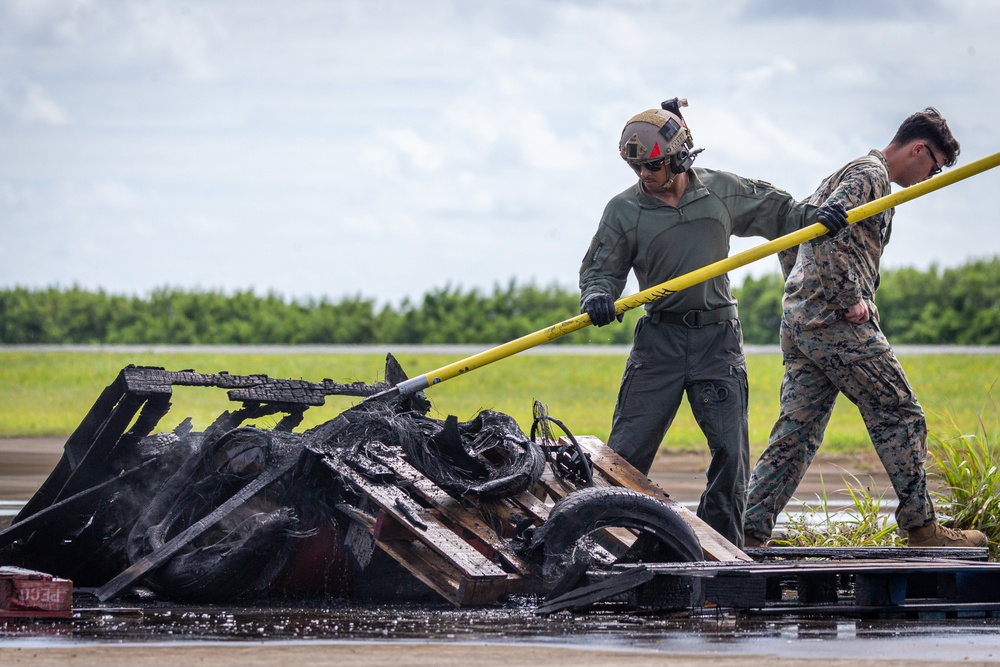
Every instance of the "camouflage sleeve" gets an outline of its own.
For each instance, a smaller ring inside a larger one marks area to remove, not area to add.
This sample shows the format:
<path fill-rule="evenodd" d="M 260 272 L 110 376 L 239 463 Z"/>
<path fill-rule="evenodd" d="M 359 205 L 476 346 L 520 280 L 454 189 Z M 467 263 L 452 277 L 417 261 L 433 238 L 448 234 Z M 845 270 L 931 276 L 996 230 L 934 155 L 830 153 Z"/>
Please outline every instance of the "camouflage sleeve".
<path fill-rule="evenodd" d="M 783 279 L 787 280 L 797 260 L 798 246 L 794 246 L 794 247 L 783 250 L 778 253 L 778 257 L 781 269 Z"/>
<path fill-rule="evenodd" d="M 626 235 L 618 221 L 615 206 L 609 204 L 581 264 L 579 283 L 581 294 L 581 305 L 588 296 L 597 293 L 609 294 L 616 299 L 621 295 L 625 287 L 628 275 L 632 267 L 633 253 L 629 246 Z"/>
<path fill-rule="evenodd" d="M 818 270 L 818 279 L 828 302 L 840 308 L 847 308 L 860 302 L 864 296 L 856 260 L 857 253 L 867 251 L 865 239 L 868 235 L 865 223 L 861 221 L 849 227 L 833 237 L 821 237 L 812 242 L 815 264 Z M 889 193 L 888 175 L 875 163 L 866 161 L 854 164 L 842 174 L 839 182 L 825 201 L 832 199 L 839 201 L 849 210 Z"/>

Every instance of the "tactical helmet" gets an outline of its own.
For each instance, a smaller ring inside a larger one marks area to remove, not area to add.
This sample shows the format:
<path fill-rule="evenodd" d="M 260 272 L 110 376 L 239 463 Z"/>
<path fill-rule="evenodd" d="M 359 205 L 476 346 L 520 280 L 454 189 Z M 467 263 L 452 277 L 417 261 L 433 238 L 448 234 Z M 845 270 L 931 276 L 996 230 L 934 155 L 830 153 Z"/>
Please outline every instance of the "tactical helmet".
<path fill-rule="evenodd" d="M 632 117 L 624 127 L 620 142 L 620 154 L 633 168 L 637 168 L 641 163 L 669 157 L 672 173 L 680 173 L 687 170 L 700 150 L 694 152 L 692 135 L 680 113 L 680 106 L 687 106 L 687 100 L 674 98 L 661 103 L 661 109 L 647 110 Z"/>

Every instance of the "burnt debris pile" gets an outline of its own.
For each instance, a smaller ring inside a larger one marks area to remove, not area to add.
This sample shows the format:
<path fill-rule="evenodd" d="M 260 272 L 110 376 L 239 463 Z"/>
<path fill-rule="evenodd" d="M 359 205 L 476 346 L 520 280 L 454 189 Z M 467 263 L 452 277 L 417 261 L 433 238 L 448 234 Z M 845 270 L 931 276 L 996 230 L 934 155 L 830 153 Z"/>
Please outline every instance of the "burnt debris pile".
<path fill-rule="evenodd" d="M 331 595 L 370 600 L 444 598 L 457 605 L 491 604 L 510 594 L 561 596 L 587 583 L 586 571 L 648 561 L 693 561 L 703 557 L 699 539 L 668 499 L 619 487 L 638 484 L 637 473 L 594 439 L 576 439 L 537 402 L 530 438 L 509 415 L 484 409 L 468 422 L 430 417 L 430 403 L 422 393 L 402 396 L 385 391 L 407 378 L 392 355 L 387 356 L 385 382 L 349 384 L 272 379 L 264 375 L 209 374 L 129 366 L 103 392 L 65 446 L 64 455 L 52 473 L 0 537 L 0 563 L 39 570 L 70 579 L 79 588 L 91 588 L 101 602 L 134 594 L 175 601 L 214 602 Z M 236 406 L 199 432 L 188 417 L 167 433 L 160 430 L 175 386 L 223 388 Z M 304 412 L 332 395 L 366 398 L 329 421 L 298 432 Z M 557 440 L 550 431 L 554 423 L 567 433 Z"/>

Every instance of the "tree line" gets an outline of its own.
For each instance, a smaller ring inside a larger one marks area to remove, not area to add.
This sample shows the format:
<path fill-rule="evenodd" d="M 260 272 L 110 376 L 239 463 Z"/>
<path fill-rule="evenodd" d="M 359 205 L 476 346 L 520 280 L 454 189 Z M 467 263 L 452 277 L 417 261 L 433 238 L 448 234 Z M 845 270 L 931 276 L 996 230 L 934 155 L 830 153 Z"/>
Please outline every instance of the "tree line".
<path fill-rule="evenodd" d="M 944 269 L 934 266 L 926 270 L 904 268 L 884 270 L 875 299 L 882 329 L 893 344 L 1000 345 L 1000 257 L 970 261 L 960 267 Z M 740 288 L 733 290 L 739 300 L 740 317 L 746 342 L 756 344 L 778 343 L 783 283 L 781 276 L 775 274 L 756 279 L 749 276 Z"/>
<path fill-rule="evenodd" d="M 421 300 L 379 307 L 373 299 L 353 295 L 336 301 L 325 299 L 287 300 L 275 293 L 192 291 L 175 288 L 159 288 L 146 296 L 113 294 L 74 287 L 33 289 L 18 287 L 0 289 L 0 344 L 492 344 L 506 342 L 579 314 L 578 291 L 556 285 L 545 287 L 511 281 L 486 292 L 449 285 L 428 292 Z M 908 268 L 884 270 L 877 301 L 883 329 L 894 343 L 984 345 L 1000 344 L 1000 258 L 974 260 L 958 268 L 920 270 Z M 778 274 L 747 278 L 735 289 L 747 344 L 777 344 L 783 282 Z M 628 344 L 638 311 L 627 313 L 625 326 L 590 327 L 559 339 L 554 344 Z"/>

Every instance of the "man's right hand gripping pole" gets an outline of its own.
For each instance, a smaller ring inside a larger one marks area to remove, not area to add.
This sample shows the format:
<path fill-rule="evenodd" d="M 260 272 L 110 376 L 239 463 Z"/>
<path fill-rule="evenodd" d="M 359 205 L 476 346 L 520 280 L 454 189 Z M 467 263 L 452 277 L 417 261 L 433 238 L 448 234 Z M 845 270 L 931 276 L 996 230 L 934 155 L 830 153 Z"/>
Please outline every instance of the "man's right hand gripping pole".
<path fill-rule="evenodd" d="M 615 301 L 610 295 L 602 293 L 595 293 L 587 297 L 584 301 L 581 307 L 581 311 L 587 314 L 595 326 L 601 327 L 611 323 L 616 318 L 620 323 L 623 318 L 623 314 L 616 315 Z"/>

